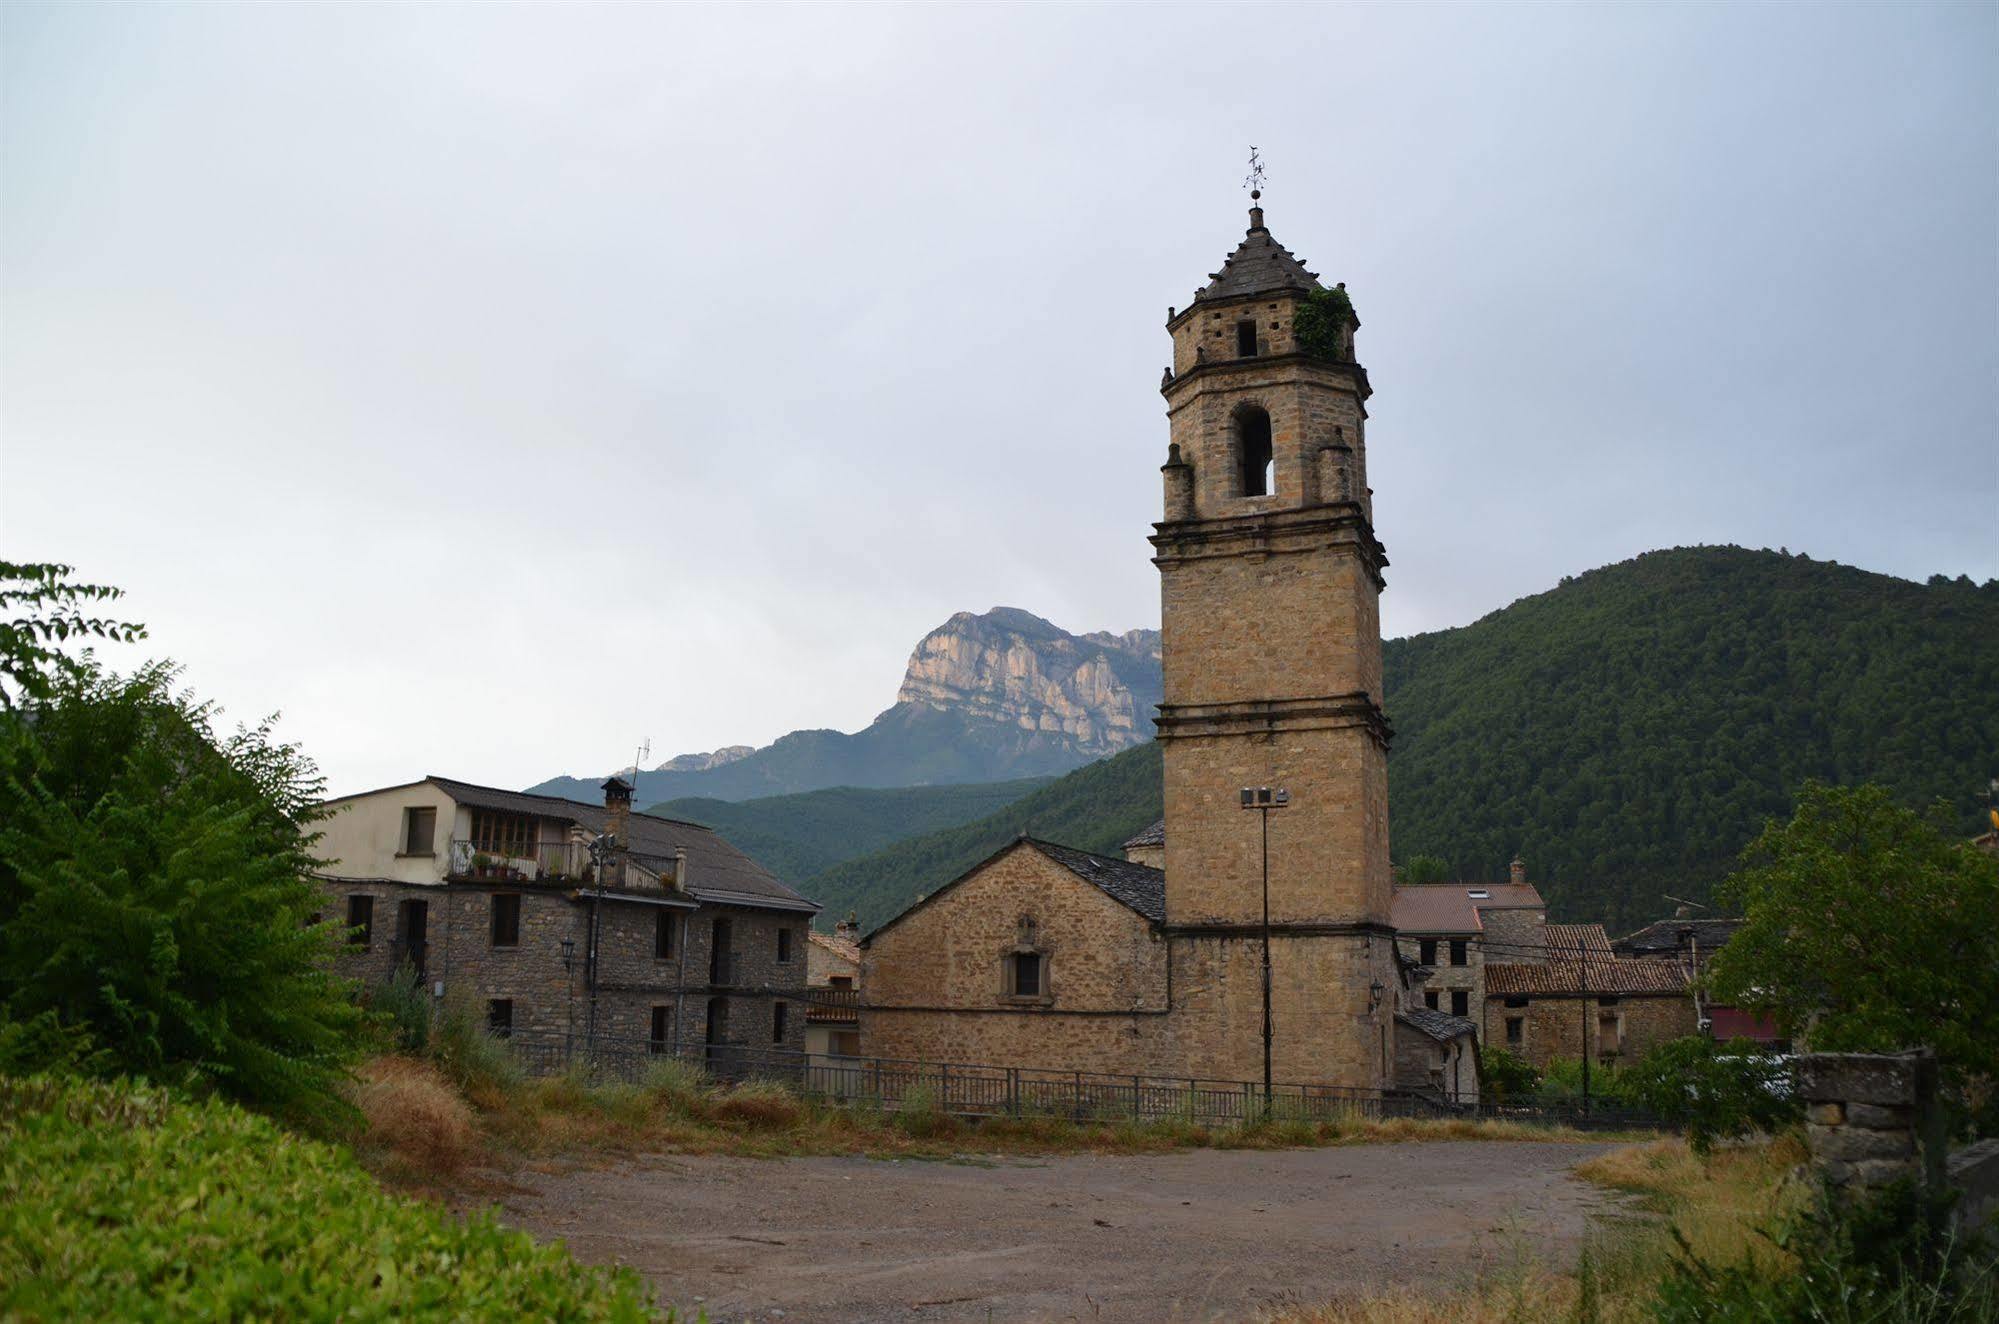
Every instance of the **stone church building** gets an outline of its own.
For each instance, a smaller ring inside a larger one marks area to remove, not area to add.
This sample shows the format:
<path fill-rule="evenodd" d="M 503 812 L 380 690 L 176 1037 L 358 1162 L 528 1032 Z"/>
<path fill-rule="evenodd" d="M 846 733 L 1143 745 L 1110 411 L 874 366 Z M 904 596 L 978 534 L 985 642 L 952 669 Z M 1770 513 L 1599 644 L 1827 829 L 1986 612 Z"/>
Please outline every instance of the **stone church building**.
<path fill-rule="evenodd" d="M 1022 839 L 871 933 L 863 944 L 863 1047 L 877 1056 L 1246 1080 L 1263 1075 L 1263 950 L 1267 904 L 1273 1072 L 1278 1081 L 1379 1088 L 1394 1079 L 1400 973 L 1391 923 L 1386 754 L 1378 601 L 1386 558 L 1373 530 L 1366 467 L 1367 374 L 1354 358 L 1355 319 L 1342 287 L 1330 289 L 1272 237 L 1255 205 L 1246 236 L 1187 308 L 1168 310 L 1174 358 L 1162 385 L 1169 421 L 1163 516 L 1150 539 L 1161 578 L 1164 698 L 1156 722 L 1164 760 L 1164 844 L 1131 848 L 1160 868 Z M 1244 810 L 1245 787 L 1288 790 L 1285 807 Z M 1317 334 L 1295 330 L 1301 308 Z"/>

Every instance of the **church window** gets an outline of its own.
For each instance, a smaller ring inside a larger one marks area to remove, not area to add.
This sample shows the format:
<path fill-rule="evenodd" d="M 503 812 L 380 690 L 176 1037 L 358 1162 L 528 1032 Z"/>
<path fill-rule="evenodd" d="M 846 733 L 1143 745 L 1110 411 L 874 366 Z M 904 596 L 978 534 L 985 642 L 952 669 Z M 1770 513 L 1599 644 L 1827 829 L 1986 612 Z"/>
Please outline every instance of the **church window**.
<path fill-rule="evenodd" d="M 1010 960 L 1011 994 L 1017 997 L 1037 997 L 1041 995 L 1042 981 L 1042 957 L 1038 952 L 1014 953 Z"/>
<path fill-rule="evenodd" d="M 1238 411 L 1235 420 L 1235 435 L 1240 472 L 1241 495 L 1245 497 L 1266 496 L 1274 491 L 1273 474 L 1272 425 L 1268 412 L 1250 405 Z"/>
<path fill-rule="evenodd" d="M 1236 324 L 1237 349 L 1238 357 L 1254 357 L 1257 353 L 1257 335 L 1255 321 L 1245 320 Z"/>

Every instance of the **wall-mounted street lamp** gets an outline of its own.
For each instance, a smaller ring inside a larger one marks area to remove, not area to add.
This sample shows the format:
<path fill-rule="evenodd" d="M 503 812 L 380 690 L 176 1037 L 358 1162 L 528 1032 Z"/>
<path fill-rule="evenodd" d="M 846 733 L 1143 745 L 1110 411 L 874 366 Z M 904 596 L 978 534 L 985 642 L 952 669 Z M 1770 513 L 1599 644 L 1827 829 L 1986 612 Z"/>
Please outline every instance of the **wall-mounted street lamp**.
<path fill-rule="evenodd" d="M 1271 811 L 1288 807 L 1291 800 L 1287 789 L 1264 787 L 1243 787 L 1240 793 L 1242 810 L 1259 812 L 1261 833 L 1262 913 L 1261 944 L 1261 973 L 1263 1012 L 1263 1049 L 1264 1107 L 1266 1120 L 1271 1116 L 1273 1087 L 1273 1041 L 1271 951 L 1268 885 L 1268 816 Z"/>
<path fill-rule="evenodd" d="M 566 973 L 572 972 L 575 943 L 573 938 L 565 937 L 561 941 L 560 946 L 562 962 Z"/>

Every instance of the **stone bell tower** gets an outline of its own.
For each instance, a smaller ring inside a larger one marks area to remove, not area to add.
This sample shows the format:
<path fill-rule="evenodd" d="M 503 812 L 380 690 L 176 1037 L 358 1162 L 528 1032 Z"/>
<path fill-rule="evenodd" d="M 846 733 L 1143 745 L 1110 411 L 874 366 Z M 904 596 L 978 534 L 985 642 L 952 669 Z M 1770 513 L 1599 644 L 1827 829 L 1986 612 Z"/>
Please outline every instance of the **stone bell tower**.
<path fill-rule="evenodd" d="M 1176 1049 L 1191 1074 L 1254 1080 L 1262 1071 L 1263 870 L 1260 814 L 1240 807 L 1242 787 L 1284 788 L 1290 803 L 1268 814 L 1268 895 L 1275 1079 L 1379 1088 L 1389 1078 L 1397 979 L 1392 949 L 1386 760 L 1390 733 L 1383 715 L 1378 601 L 1386 558 L 1372 528 L 1365 445 L 1367 375 L 1354 358 L 1355 319 L 1343 285 L 1329 290 L 1266 230 L 1261 205 L 1252 206 L 1245 238 L 1187 308 L 1169 312 L 1174 361 L 1162 386 L 1170 420 L 1164 516 L 1151 540 L 1161 574 L 1164 693 L 1157 724 L 1164 755 L 1166 928 L 1174 959 Z"/>

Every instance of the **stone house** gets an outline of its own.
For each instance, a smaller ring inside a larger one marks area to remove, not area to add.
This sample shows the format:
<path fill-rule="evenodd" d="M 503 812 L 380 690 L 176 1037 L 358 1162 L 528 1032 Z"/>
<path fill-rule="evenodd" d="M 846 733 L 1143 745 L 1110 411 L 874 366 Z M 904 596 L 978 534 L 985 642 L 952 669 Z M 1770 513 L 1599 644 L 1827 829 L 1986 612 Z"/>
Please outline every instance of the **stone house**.
<path fill-rule="evenodd" d="M 1423 1007 L 1478 1021 L 1485 1001 L 1485 968 L 1489 962 L 1532 963 L 1540 960 L 1546 905 L 1536 888 L 1526 880 L 1526 865 L 1516 858 L 1508 884 L 1398 884 L 1392 893 L 1390 913 L 1401 955 L 1428 971 L 1420 996 Z"/>
<path fill-rule="evenodd" d="M 859 1017 L 861 958 L 858 927 L 852 915 L 837 924 L 831 935 L 815 931 L 808 933 L 807 986 L 811 1001 L 806 1013 L 805 1050 L 816 1065 L 829 1058 L 861 1055 Z"/>
<path fill-rule="evenodd" d="M 1723 917 L 1692 918 L 1684 907 L 1673 919 L 1657 921 L 1611 943 L 1618 956 L 1678 960 L 1696 981 L 1691 985 L 1698 1027 L 1718 1041 L 1746 1040 L 1772 1051 L 1788 1052 L 1790 1041 L 1772 1017 L 1712 1001 L 1701 991 L 1698 981 L 1714 955 L 1722 949 L 1743 925 L 1743 919 Z"/>
<path fill-rule="evenodd" d="M 350 930 L 341 972 L 379 983 L 407 964 L 436 998 L 459 997 L 474 1001 L 495 1033 L 645 1043 L 655 1051 L 683 1051 L 704 1045 L 712 1054 L 803 1049 L 808 925 L 817 908 L 707 827 L 632 811 L 630 786 L 616 777 L 606 783 L 603 805 L 520 793 L 430 775 L 423 780 L 329 800 L 319 848 L 327 861 L 319 879 L 332 914 Z"/>
<path fill-rule="evenodd" d="M 1599 924 L 1545 924 L 1546 960 L 1486 964 L 1482 1036 L 1486 1048 L 1502 1047 L 1543 1070 L 1556 1057 L 1573 1059 L 1585 1054 L 1602 1065 L 1636 1061 L 1659 1044 L 1697 1032 L 1698 1022 L 1689 969 L 1676 959 L 1619 957 L 1614 954 L 1608 936 Z"/>

